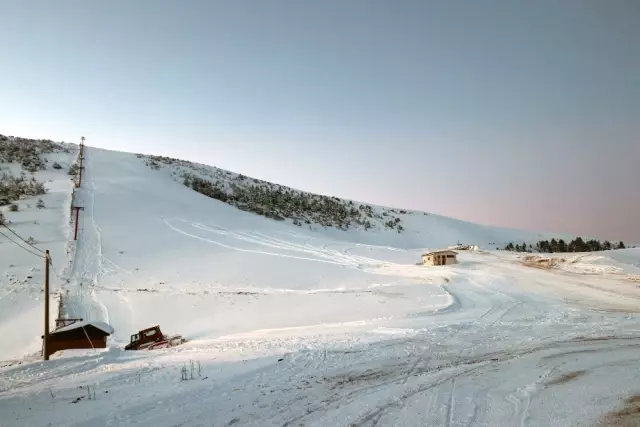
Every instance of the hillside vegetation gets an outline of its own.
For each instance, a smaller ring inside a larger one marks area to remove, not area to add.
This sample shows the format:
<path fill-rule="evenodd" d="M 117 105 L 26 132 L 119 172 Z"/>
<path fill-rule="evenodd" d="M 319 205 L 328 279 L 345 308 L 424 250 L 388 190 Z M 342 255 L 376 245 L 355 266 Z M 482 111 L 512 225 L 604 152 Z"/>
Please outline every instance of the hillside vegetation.
<path fill-rule="evenodd" d="M 47 170 L 49 163 L 46 154 L 57 152 L 69 153 L 70 149 L 61 144 L 48 140 L 38 140 L 0 135 L 0 206 L 7 205 L 24 197 L 40 195 L 44 194 L 46 190 L 43 182 L 38 181 L 34 176 L 28 177 L 26 172 L 34 173 L 38 171 Z M 61 169 L 60 165 L 54 162 L 50 167 L 54 169 Z M 18 175 L 14 172 L 19 170 Z"/>
<path fill-rule="evenodd" d="M 172 174 L 176 180 L 181 179 L 184 185 L 202 194 L 244 210 L 276 220 L 292 220 L 294 225 L 319 225 L 323 227 L 332 227 L 340 229 L 359 228 L 366 230 L 379 228 L 396 231 L 400 234 L 404 229 L 401 216 L 415 213 L 402 210 L 374 207 L 370 205 L 301 191 L 284 186 L 264 181 L 216 168 L 167 157 L 138 155 L 150 168 L 158 170 L 163 167 L 173 168 Z"/>
<path fill-rule="evenodd" d="M 34 172 L 47 169 L 48 160 L 44 154 L 56 152 L 61 152 L 69 153 L 70 149 L 59 143 L 54 142 L 50 140 L 40 140 L 1 135 L 0 133 L 0 163 L 17 163 L 24 169 L 29 172 Z"/>

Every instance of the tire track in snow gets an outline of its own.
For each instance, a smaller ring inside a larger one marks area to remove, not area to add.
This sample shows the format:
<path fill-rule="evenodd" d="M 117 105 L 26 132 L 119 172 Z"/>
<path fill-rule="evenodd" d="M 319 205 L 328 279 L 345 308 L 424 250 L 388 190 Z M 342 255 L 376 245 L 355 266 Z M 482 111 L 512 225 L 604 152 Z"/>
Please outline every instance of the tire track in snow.
<path fill-rule="evenodd" d="M 547 378 L 555 373 L 555 368 L 548 370 L 534 382 L 516 390 L 516 391 L 505 396 L 505 400 L 512 404 L 513 410 L 512 421 L 521 427 L 525 427 L 527 419 L 529 415 L 528 412 L 532 396 L 536 394 L 541 388 Z"/>
<path fill-rule="evenodd" d="M 571 346 L 582 342 L 576 339 L 548 342 L 537 346 L 521 348 L 515 351 L 502 351 L 498 353 L 489 353 L 472 357 L 458 361 L 452 366 L 447 364 L 428 367 L 419 373 L 420 377 L 425 379 L 425 382 L 399 392 L 394 388 L 398 386 L 398 377 L 392 375 L 379 382 L 353 388 L 343 384 L 339 390 L 345 390 L 344 394 L 337 392 L 322 402 L 307 406 L 303 413 L 288 419 L 280 425 L 284 427 L 304 424 L 306 419 L 322 411 L 327 412 L 356 402 L 388 387 L 389 398 L 381 403 L 375 403 L 376 408 L 369 411 L 349 425 L 355 427 L 371 426 L 377 424 L 388 410 L 394 408 L 402 410 L 409 398 L 432 390 L 437 397 L 442 386 L 449 383 L 451 392 L 447 398 L 446 409 L 440 425 L 454 426 L 455 416 L 454 410 L 456 401 L 455 394 L 456 384 L 463 379 L 468 379 L 473 373 L 493 372 L 496 365 L 494 361 L 498 354 L 505 356 L 497 363 L 508 368 L 511 362 L 517 359 L 537 353 L 558 348 L 557 356 L 572 354 L 571 351 L 562 350 L 562 346 Z M 553 374 L 554 369 L 548 369 L 533 382 L 502 397 L 513 406 L 510 425 L 524 426 L 528 417 L 528 410 L 532 396 L 543 389 L 547 378 Z M 620 344 L 612 343 L 605 347 L 594 351 L 620 351 Z M 471 425 L 477 418 L 478 407 L 474 404 L 473 415 L 466 425 Z M 639 343 L 623 345 L 633 351 Z M 640 337 L 621 337 L 618 339 L 640 340 Z M 444 376 L 430 381 L 431 375 L 443 374 Z M 597 345 L 608 340 L 598 340 L 590 343 Z M 432 406 L 427 404 L 428 413 L 432 413 Z M 423 425 L 435 425 L 432 423 Z"/>
<path fill-rule="evenodd" d="M 486 295 L 489 303 L 491 306 L 478 317 L 464 323 L 465 327 L 457 330 L 446 339 L 450 340 L 457 336 L 464 330 L 475 326 L 485 330 L 497 323 L 508 313 L 523 302 L 502 293 L 491 290 L 479 284 L 465 275 L 464 282 L 486 291 L 481 294 Z M 453 409 L 455 402 L 455 377 L 451 379 L 451 388 L 446 409 L 445 425 L 452 426 L 454 416 Z M 415 374 L 419 365 L 425 361 L 425 349 L 423 349 L 402 379 L 402 384 L 406 389 L 409 378 Z M 469 309 L 461 301 L 466 300 L 457 296 L 454 290 L 455 285 L 449 285 L 447 290 L 444 286 L 441 286 L 451 297 L 457 304 L 459 309 L 463 311 Z M 453 361 L 449 363 L 448 367 L 452 368 L 459 365 L 463 361 L 464 354 L 468 349 L 468 344 L 464 342 L 459 352 Z M 369 421 L 373 419 L 379 420 L 385 411 L 378 409 L 374 412 L 378 415 L 373 418 L 368 418 Z M 500 296 L 503 301 L 498 302 L 491 297 Z M 395 406 L 403 407 L 404 403 L 400 405 L 391 405 L 388 407 Z"/>
<path fill-rule="evenodd" d="M 451 388 L 448 401 L 447 408 L 446 423 L 446 427 L 450 427 L 453 423 L 453 409 L 455 402 L 455 386 L 456 382 L 455 378 L 451 378 Z"/>

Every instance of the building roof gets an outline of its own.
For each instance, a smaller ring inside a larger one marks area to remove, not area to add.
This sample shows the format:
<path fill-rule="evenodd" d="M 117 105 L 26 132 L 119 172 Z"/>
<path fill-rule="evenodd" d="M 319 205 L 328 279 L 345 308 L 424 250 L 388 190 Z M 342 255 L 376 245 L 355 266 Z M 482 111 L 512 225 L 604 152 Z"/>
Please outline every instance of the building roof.
<path fill-rule="evenodd" d="M 423 256 L 427 255 L 440 254 L 444 253 L 453 254 L 457 255 L 459 253 L 451 250 L 445 249 L 443 250 L 437 250 L 429 252 L 424 253 L 422 254 Z"/>
<path fill-rule="evenodd" d="M 103 322 L 95 321 L 79 321 L 81 322 L 76 322 L 69 325 L 56 330 L 49 334 L 55 334 L 69 331 L 80 328 L 91 326 L 109 335 L 114 334 L 114 329 L 109 325 Z"/>

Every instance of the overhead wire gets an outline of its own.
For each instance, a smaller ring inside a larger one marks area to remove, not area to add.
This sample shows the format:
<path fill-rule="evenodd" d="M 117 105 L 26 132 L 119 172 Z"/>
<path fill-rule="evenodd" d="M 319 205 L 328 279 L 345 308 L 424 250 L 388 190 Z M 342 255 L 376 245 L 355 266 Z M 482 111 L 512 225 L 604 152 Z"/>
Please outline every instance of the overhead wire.
<path fill-rule="evenodd" d="M 41 254 L 39 254 L 29 249 L 24 247 L 17 242 L 18 241 L 13 240 L 7 235 L 1 231 L 0 230 L 0 234 L 7 238 L 7 240 L 8 240 L 13 243 L 17 246 L 26 251 L 40 258 L 44 258 L 45 256 Z"/>
<path fill-rule="evenodd" d="M 43 254 L 45 253 L 42 249 L 38 248 L 24 239 L 20 236 L 7 225 L 6 224 L 2 224 L 2 226 L 4 226 L 6 228 L 13 234 L 25 243 L 31 247 L 35 249 Z"/>

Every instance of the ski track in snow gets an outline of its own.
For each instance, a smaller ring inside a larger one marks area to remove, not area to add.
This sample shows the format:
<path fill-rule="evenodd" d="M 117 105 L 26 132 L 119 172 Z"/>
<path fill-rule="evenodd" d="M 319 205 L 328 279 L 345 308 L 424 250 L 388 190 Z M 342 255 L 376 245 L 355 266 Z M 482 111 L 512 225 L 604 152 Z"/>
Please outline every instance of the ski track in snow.
<path fill-rule="evenodd" d="M 183 230 L 172 224 L 170 220 L 164 218 L 164 222 L 173 230 L 183 235 L 222 247 L 236 251 L 260 254 L 272 256 L 339 265 L 357 267 L 375 265 L 389 265 L 389 263 L 379 260 L 358 256 L 352 256 L 324 248 L 320 248 L 314 247 L 308 244 L 302 245 L 289 242 L 273 237 L 267 236 L 259 232 L 231 232 L 221 227 L 214 228 L 206 226 L 202 224 L 190 222 L 184 219 L 178 218 L 173 220 L 188 223 L 191 227 L 212 233 L 231 237 L 244 242 L 274 249 L 279 249 L 294 252 L 303 253 L 316 256 L 315 258 L 263 250 L 243 248 L 222 243 L 216 240 L 196 235 Z"/>
<path fill-rule="evenodd" d="M 83 186 L 75 192 L 81 196 L 84 209 L 81 216 L 81 227 L 75 253 L 70 280 L 70 285 L 66 288 L 73 291 L 65 305 L 68 317 L 82 318 L 86 320 L 101 321 L 109 324 L 108 309 L 99 300 L 96 290 L 100 285 L 100 278 L 109 271 L 104 266 L 102 251 L 102 235 L 94 217 L 95 205 L 95 192 L 97 188 L 93 179 L 92 170 L 91 150 L 88 149 L 84 151 L 86 165 L 85 169 Z"/>

